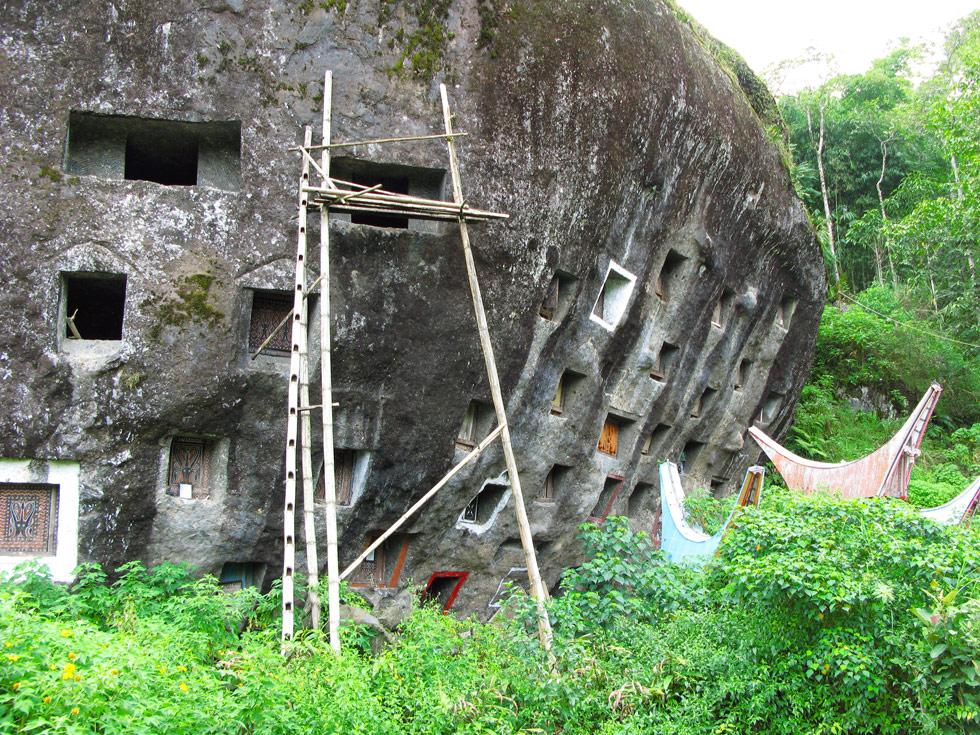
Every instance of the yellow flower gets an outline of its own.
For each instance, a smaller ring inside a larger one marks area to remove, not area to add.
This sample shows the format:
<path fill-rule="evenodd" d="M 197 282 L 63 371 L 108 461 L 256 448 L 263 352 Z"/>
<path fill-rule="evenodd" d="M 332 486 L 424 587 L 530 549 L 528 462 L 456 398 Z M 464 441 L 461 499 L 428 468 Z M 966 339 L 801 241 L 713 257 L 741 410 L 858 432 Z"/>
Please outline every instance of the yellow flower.
<path fill-rule="evenodd" d="M 761 544 L 757 544 L 756 551 L 762 550 L 761 549 Z"/>
<path fill-rule="evenodd" d="M 57 669 L 57 667 L 53 664 L 51 664 L 49 668 L 53 671 Z"/>
<path fill-rule="evenodd" d="M 68 658 L 71 660 L 73 660 L 76 658 L 76 654 L 73 652 L 68 654 Z"/>
<path fill-rule="evenodd" d="M 18 655 L 9 654 L 6 657 L 8 661 L 15 662 L 21 657 Z"/>
<path fill-rule="evenodd" d="M 77 682 L 81 680 L 81 676 L 80 675 L 76 675 L 74 678 L 75 681 Z"/>
<path fill-rule="evenodd" d="M 158 672 L 161 674 L 165 674 L 166 672 L 166 668 L 163 666 L 159 666 L 158 668 Z"/>
<path fill-rule="evenodd" d="M 181 665 L 177 665 L 179 666 L 176 666 L 176 670 L 182 672 L 187 672 L 188 670 L 187 668 Z"/>
<path fill-rule="evenodd" d="M 68 680 L 73 679 L 75 675 L 75 665 L 72 663 L 68 663 L 64 668 L 62 674 L 62 680 Z"/>
<path fill-rule="evenodd" d="M 111 669 L 109 673 L 113 676 L 118 675 L 119 671 L 116 669 Z"/>
<path fill-rule="evenodd" d="M 9 647 L 13 647 L 14 643 L 11 641 L 7 641 L 6 643 L 5 641 L 5 646 L 9 648 Z"/>
<path fill-rule="evenodd" d="M 46 704 L 51 702 L 51 697 L 49 696 L 45 696 L 42 701 Z"/>
<path fill-rule="evenodd" d="M 20 685 L 20 682 L 15 682 L 12 686 L 13 689 L 15 690 L 19 689 Z"/>
<path fill-rule="evenodd" d="M 72 715 L 77 715 L 79 712 L 79 708 L 77 707 L 73 707 L 70 713 Z"/>
<path fill-rule="evenodd" d="M 72 636 L 72 632 L 69 630 L 65 629 L 61 631 L 61 636 L 67 638 Z"/>
<path fill-rule="evenodd" d="M 189 690 L 189 688 L 186 683 L 182 682 L 180 682 L 179 687 L 183 692 L 187 693 Z"/>

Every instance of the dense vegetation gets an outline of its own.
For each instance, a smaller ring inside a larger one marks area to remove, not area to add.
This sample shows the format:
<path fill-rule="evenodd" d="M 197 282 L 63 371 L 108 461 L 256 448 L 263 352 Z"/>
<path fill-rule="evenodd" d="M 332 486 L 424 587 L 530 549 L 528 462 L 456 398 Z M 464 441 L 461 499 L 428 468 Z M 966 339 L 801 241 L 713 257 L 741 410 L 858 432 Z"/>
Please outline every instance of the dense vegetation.
<path fill-rule="evenodd" d="M 0 733 L 608 733 L 963 732 L 980 725 L 980 589 L 977 576 L 980 552 L 973 530 L 941 527 L 919 517 L 898 500 L 848 501 L 770 493 L 763 510 L 746 512 L 716 558 L 702 569 L 665 564 L 643 535 L 634 535 L 624 519 L 583 528 L 588 563 L 565 576 L 562 595 L 552 602 L 557 663 L 551 672 L 533 634 L 533 609 L 522 595 L 513 596 L 512 619 L 490 625 L 461 621 L 424 607 L 407 619 L 395 644 L 373 657 L 362 630 L 346 629 L 343 654 L 333 655 L 321 634 L 307 631 L 279 654 L 276 593 L 220 595 L 213 577 L 195 581 L 185 568 L 164 565 L 148 572 L 135 562 L 109 587 L 97 567 L 85 567 L 70 592 L 29 569 L 0 584 Z"/>

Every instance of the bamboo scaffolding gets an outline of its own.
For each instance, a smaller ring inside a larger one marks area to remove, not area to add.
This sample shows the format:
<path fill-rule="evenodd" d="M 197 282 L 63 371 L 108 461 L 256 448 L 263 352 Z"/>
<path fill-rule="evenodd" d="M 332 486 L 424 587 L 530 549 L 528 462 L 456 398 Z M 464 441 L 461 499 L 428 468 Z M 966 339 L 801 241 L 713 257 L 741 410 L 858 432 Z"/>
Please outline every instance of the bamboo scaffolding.
<path fill-rule="evenodd" d="M 330 309 L 330 296 L 329 219 L 328 208 L 320 206 L 320 266 L 322 279 L 320 300 L 321 382 L 323 467 L 325 494 L 325 515 L 327 540 L 328 614 L 328 626 L 330 645 L 335 651 L 340 652 L 339 629 L 339 576 L 336 490 L 334 467 L 334 441 L 333 436 Z M 322 126 L 322 146 L 330 146 L 332 106 L 332 71 L 325 72 Z M 328 147 L 323 147 L 321 153 L 320 175 L 324 186 L 329 184 L 330 159 Z"/>
<path fill-rule="evenodd" d="M 301 342 L 306 336 L 301 326 L 306 282 L 307 223 L 308 195 L 302 191 L 303 185 L 309 182 L 309 166 L 304 162 L 301 170 L 295 280 L 289 378 L 287 397 L 288 402 L 285 465 L 286 470 L 283 527 L 284 555 L 282 585 L 282 643 L 292 638 L 294 631 L 295 513 L 296 491 L 298 415 L 301 367 Z M 312 143 L 312 131 L 307 127 L 304 142 L 308 144 Z"/>
<path fill-rule="evenodd" d="M 346 142 L 334 143 L 323 145 L 309 146 L 307 150 L 331 149 L 347 147 L 353 147 L 367 145 L 412 141 L 435 140 L 443 140 L 450 138 L 464 137 L 469 134 L 465 132 L 459 132 L 448 136 L 445 134 L 438 134 L 415 136 L 397 137 Z M 299 147 L 290 147 L 289 151 L 296 151 Z"/>
<path fill-rule="evenodd" d="M 311 417 L 308 408 L 310 404 L 308 344 L 308 301 L 304 292 L 298 321 L 300 337 L 297 341 L 300 354 L 300 375 L 299 394 L 300 440 L 304 511 L 304 533 L 306 544 L 307 586 L 307 602 L 310 612 L 312 628 L 319 630 L 321 607 L 319 595 L 319 569 L 318 565 L 314 509 L 314 488 L 312 474 L 312 440 Z"/>
<path fill-rule="evenodd" d="M 545 605 L 548 598 L 547 590 L 542 583 L 536 557 L 531 529 L 526 510 L 515 456 L 513 451 L 500 384 L 473 255 L 470 247 L 466 218 L 459 216 L 459 227 L 464 256 L 479 334 L 498 423 L 502 428 L 501 439 L 510 484 L 514 499 L 520 537 L 528 570 L 532 596 L 535 600 L 539 638 L 553 665 L 554 660 L 551 648 L 553 633 Z M 461 205 L 464 201 L 458 164 L 453 139 L 449 138 L 447 142 L 455 201 Z M 452 118 L 445 84 L 439 84 L 446 135 L 452 135 Z"/>

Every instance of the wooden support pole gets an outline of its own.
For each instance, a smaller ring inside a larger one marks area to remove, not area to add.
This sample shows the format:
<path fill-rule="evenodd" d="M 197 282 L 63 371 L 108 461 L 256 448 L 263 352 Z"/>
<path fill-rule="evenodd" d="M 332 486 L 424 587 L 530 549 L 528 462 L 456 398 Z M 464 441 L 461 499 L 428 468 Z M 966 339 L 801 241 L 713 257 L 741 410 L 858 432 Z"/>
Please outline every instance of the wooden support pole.
<path fill-rule="evenodd" d="M 334 449 L 332 407 L 330 300 L 329 215 L 326 207 L 320 207 L 320 270 L 322 279 L 320 293 L 320 314 L 322 418 L 323 463 L 327 544 L 328 608 L 328 625 L 330 645 L 336 651 L 340 652 L 339 629 L 339 574 L 336 489 L 334 467 Z M 325 72 L 324 83 L 322 130 L 322 146 L 330 145 L 332 102 L 332 71 Z M 329 186 L 330 159 L 329 148 L 323 147 L 321 153 L 320 172 L 323 186 Z"/>
<path fill-rule="evenodd" d="M 502 427 L 501 440 L 510 483 L 514 497 L 519 533 L 527 565 L 532 595 L 535 601 L 539 636 L 542 645 L 552 662 L 551 643 L 553 635 L 546 607 L 548 593 L 541 579 L 533 543 L 533 539 L 524 501 L 515 457 L 507 424 L 506 414 L 475 265 L 475 261 L 470 247 L 466 219 L 460 215 L 459 226 L 468 277 L 479 334 L 498 423 Z M 452 138 L 447 138 L 452 178 L 454 199 L 457 204 L 464 204 L 457 158 Z M 440 89 L 446 135 L 452 135 L 452 118 L 445 84 L 441 84 Z"/>
<path fill-rule="evenodd" d="M 374 551 L 379 547 L 420 509 L 463 468 L 483 452 L 504 429 L 504 424 L 495 428 L 484 440 L 458 463 L 391 526 L 362 552 L 360 556 L 341 573 L 340 578 L 345 579 Z"/>
<path fill-rule="evenodd" d="M 293 638 L 294 627 L 295 517 L 297 467 L 298 411 L 300 392 L 301 358 L 300 343 L 305 336 L 301 327 L 306 280 L 307 227 L 308 195 L 303 190 L 303 186 L 309 182 L 309 166 L 304 159 L 300 180 L 298 230 L 291 345 L 288 391 L 287 429 L 285 461 L 284 536 L 284 554 L 282 584 L 282 642 Z M 305 131 L 305 143 L 311 143 L 312 131 L 308 126 Z"/>

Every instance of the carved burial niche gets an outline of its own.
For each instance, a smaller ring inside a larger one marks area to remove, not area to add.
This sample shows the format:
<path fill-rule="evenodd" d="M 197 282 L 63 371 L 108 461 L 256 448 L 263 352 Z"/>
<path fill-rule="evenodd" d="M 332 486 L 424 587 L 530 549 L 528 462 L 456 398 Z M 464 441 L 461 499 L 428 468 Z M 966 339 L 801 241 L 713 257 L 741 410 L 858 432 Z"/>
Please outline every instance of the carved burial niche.
<path fill-rule="evenodd" d="M 442 611 L 446 612 L 450 610 L 457 596 L 462 585 L 469 576 L 469 572 L 462 572 L 444 571 L 432 574 L 420 598 L 421 604 L 433 604 L 438 606 Z"/>
<path fill-rule="evenodd" d="M 597 452 L 613 457 L 618 456 L 620 445 L 629 440 L 630 429 L 634 426 L 635 421 L 608 413 L 602 428 L 597 446 Z"/>
<path fill-rule="evenodd" d="M 176 436 L 171 440 L 167 483 L 168 494 L 187 499 L 201 499 L 210 497 L 213 441 L 209 439 L 181 436 Z"/>
<path fill-rule="evenodd" d="M 65 321 L 63 336 L 70 339 L 118 341 L 122 339 L 127 277 L 123 274 L 84 272 L 62 273 L 62 283 Z M 72 322 L 78 333 L 78 338 L 71 327 Z"/>
<path fill-rule="evenodd" d="M 670 250 L 667 255 L 655 282 L 654 287 L 655 295 L 663 301 L 668 303 L 672 294 L 672 290 L 676 288 L 683 264 L 686 258 L 674 250 Z"/>
<path fill-rule="evenodd" d="M 69 173 L 100 176 L 104 178 L 148 181 L 170 186 L 203 185 L 238 192 L 240 184 L 241 125 L 239 121 L 213 122 L 189 122 L 111 115 L 99 115 L 76 111 L 70 113 L 66 168 Z"/>
<path fill-rule="evenodd" d="M 495 416 L 494 407 L 490 404 L 472 399 L 468 405 L 455 442 L 457 449 L 469 452 L 490 433 Z"/>
<path fill-rule="evenodd" d="M 352 586 L 377 588 L 397 586 L 407 553 L 411 537 L 407 534 L 394 534 L 388 538 L 376 549 L 369 554 L 353 574 Z M 367 536 L 365 548 L 381 536 L 381 532 L 375 532 Z"/>
<path fill-rule="evenodd" d="M 635 487 L 628 500 L 627 511 L 628 516 L 632 518 L 637 516 L 645 510 L 652 510 L 652 499 L 656 491 L 654 485 L 650 483 L 638 482 Z"/>
<path fill-rule="evenodd" d="M 636 276 L 614 262 L 610 261 L 603 284 L 600 290 L 590 318 L 610 331 L 618 325 L 625 312 L 635 285 Z"/>
<path fill-rule="evenodd" d="M 441 169 L 427 168 L 397 164 L 381 163 L 346 157 L 338 157 L 331 160 L 331 176 L 339 181 L 341 187 L 359 190 L 380 185 L 382 190 L 392 193 L 431 199 L 443 199 L 445 171 Z M 392 214 L 360 212 L 349 212 L 351 223 L 378 227 L 398 229 L 427 229 L 416 225 L 424 224 L 400 214 Z M 353 187 L 346 186 L 344 182 L 353 183 Z"/>
<path fill-rule="evenodd" d="M 744 386 L 749 380 L 751 375 L 752 361 L 745 359 L 741 359 L 737 366 L 733 380 L 733 389 L 741 392 Z"/>
<path fill-rule="evenodd" d="M 501 504 L 507 491 L 509 490 L 509 486 L 497 483 L 486 483 L 478 494 L 474 496 L 464 509 L 460 517 L 460 521 L 467 524 L 484 525 L 490 522 Z"/>
<path fill-rule="evenodd" d="M 668 376 L 676 363 L 680 350 L 678 346 L 665 342 L 661 346 L 654 363 L 650 371 L 650 378 L 658 382 L 665 382 Z"/>
<path fill-rule="evenodd" d="M 702 413 L 710 407 L 718 391 L 712 388 L 706 388 L 698 398 L 692 407 L 690 415 L 691 418 L 696 418 L 700 417 Z"/>
<path fill-rule="evenodd" d="M 571 467 L 558 464 L 555 464 L 551 469 L 546 477 L 545 481 L 540 493 L 536 499 L 538 502 L 549 503 L 555 502 L 556 496 L 560 494 L 565 487 Z"/>
<path fill-rule="evenodd" d="M 370 452 L 362 450 L 335 448 L 334 453 L 334 470 L 336 501 L 339 506 L 349 506 L 360 493 L 366 480 L 367 468 L 370 458 Z M 325 502 L 325 486 L 323 470 L 323 465 L 321 461 L 314 492 L 314 501 L 319 502 Z"/>
<path fill-rule="evenodd" d="M 560 321 L 567 312 L 571 299 L 571 293 L 575 277 L 560 270 L 555 272 L 548 286 L 539 310 L 539 315 L 544 319 L 551 321 Z"/>
<path fill-rule="evenodd" d="M 260 587 L 266 564 L 254 562 L 226 562 L 223 566 L 219 578 L 219 584 L 223 591 L 231 593 L 249 587 Z"/>
<path fill-rule="evenodd" d="M 54 556 L 56 552 L 59 486 L 51 484 L 34 484 L 0 483 L 0 554 L 9 555 Z"/>
<path fill-rule="evenodd" d="M 552 402 L 551 411 L 551 415 L 560 416 L 565 412 L 566 408 L 573 406 L 576 402 L 585 380 L 585 376 L 571 370 L 566 370 L 561 376 L 557 385 L 556 392 Z"/>
<path fill-rule="evenodd" d="M 681 455 L 679 466 L 680 471 L 689 471 L 695 464 L 705 446 L 705 443 L 694 440 L 689 440 L 685 445 Z"/>
<path fill-rule="evenodd" d="M 256 352 L 285 318 L 291 313 L 293 306 L 293 295 L 287 292 L 254 291 L 252 299 L 252 305 L 249 326 L 249 351 L 250 355 Z M 291 349 L 291 325 L 287 322 L 262 349 L 260 355 L 289 356 Z"/>
<path fill-rule="evenodd" d="M 603 523 L 610 513 L 616 500 L 622 489 L 626 478 L 616 475 L 609 475 L 606 479 L 598 500 L 591 513 L 588 520 L 595 523 Z"/>

